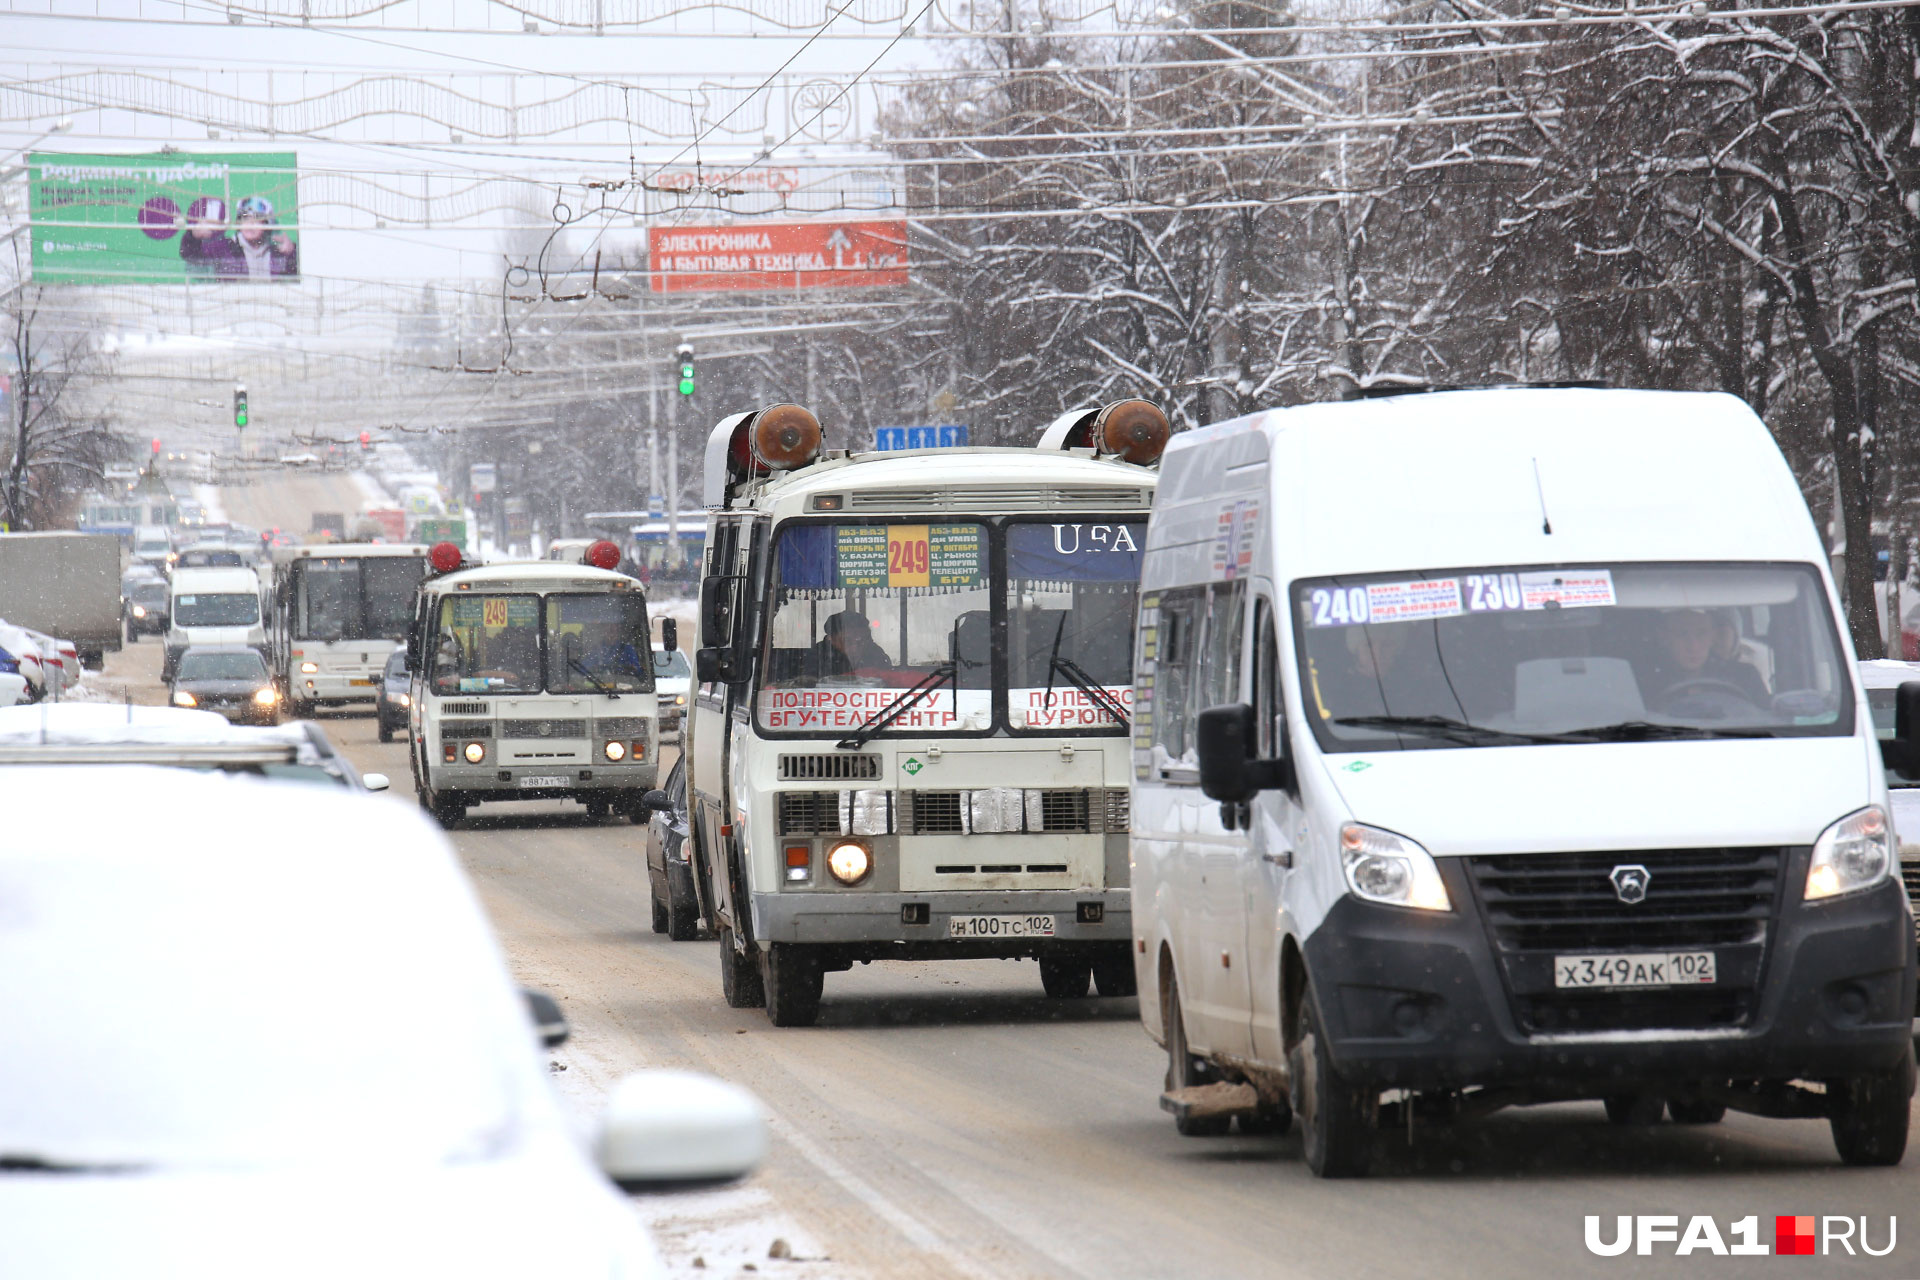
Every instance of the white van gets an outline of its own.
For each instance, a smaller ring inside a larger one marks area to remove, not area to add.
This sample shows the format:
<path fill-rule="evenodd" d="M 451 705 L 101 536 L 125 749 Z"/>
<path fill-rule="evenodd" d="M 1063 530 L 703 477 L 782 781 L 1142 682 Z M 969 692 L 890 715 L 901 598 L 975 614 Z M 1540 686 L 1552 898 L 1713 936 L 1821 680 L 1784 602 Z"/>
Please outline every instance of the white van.
<path fill-rule="evenodd" d="M 261 608 L 261 585 L 257 571 L 243 566 L 179 569 L 173 574 L 170 591 L 170 622 L 165 638 L 163 679 L 170 681 L 182 652 L 194 645 L 248 645 L 266 653 L 267 639 Z"/>
<path fill-rule="evenodd" d="M 1167 1107 L 1187 1133 L 1284 1128 L 1299 1115 L 1307 1164 L 1323 1177 L 1365 1173 L 1375 1129 L 1530 1102 L 1602 1099 L 1616 1123 L 1715 1123 L 1729 1107 L 1772 1116 L 1826 1117 L 1847 1163 L 1896 1164 L 1904 1151 L 1914 1079 L 1915 925 L 1897 876 L 1882 761 L 1820 542 L 1794 479 L 1765 427 L 1734 397 L 1662 392 L 1521 388 L 1412 394 L 1262 412 L 1175 437 L 1165 455 L 1144 556 L 1134 726 L 1133 921 L 1142 1020 L 1169 1052 Z M 1898 757 L 1920 731 L 1920 683 L 1902 689 Z"/>

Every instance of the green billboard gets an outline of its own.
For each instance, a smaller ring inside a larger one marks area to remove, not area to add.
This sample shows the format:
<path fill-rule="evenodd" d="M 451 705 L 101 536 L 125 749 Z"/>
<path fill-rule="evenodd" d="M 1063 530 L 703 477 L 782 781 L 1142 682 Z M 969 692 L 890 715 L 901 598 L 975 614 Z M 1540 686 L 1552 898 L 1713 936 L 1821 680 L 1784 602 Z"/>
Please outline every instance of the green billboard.
<path fill-rule="evenodd" d="M 206 154 L 168 152 L 136 155 L 31 154 L 28 163 L 32 233 L 32 269 L 36 282 L 82 284 L 230 282 L 298 280 L 300 272 L 296 153 Z"/>

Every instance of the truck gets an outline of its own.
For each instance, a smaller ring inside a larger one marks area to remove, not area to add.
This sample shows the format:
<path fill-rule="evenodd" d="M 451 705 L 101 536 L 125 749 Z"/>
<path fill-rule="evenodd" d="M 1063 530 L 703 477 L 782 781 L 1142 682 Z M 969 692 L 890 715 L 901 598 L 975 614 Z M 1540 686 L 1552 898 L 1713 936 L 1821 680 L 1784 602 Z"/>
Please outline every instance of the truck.
<path fill-rule="evenodd" d="M 0 617 L 14 624 L 74 642 L 86 667 L 99 670 L 107 652 L 119 651 L 122 643 L 120 582 L 121 540 L 110 534 L 47 532 L 0 535 Z"/>
<path fill-rule="evenodd" d="M 317 512 L 312 513 L 310 531 L 314 535 L 328 535 L 337 540 L 344 539 L 347 531 L 345 515 L 337 512 Z"/>

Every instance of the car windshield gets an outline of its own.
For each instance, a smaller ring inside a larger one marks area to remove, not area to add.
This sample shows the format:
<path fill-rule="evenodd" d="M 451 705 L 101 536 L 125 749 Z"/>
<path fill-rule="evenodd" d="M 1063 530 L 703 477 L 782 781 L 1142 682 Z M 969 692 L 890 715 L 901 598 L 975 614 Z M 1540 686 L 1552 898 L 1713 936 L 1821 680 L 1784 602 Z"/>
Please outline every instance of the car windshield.
<path fill-rule="evenodd" d="M 442 599 L 433 659 L 433 686 L 437 693 L 529 693 L 541 691 L 540 609 L 537 596 L 520 594 L 483 595 L 464 593 Z"/>
<path fill-rule="evenodd" d="M 164 581 L 152 580 L 134 583 L 129 590 L 129 597 L 133 602 L 143 605 L 165 605 L 169 589 Z"/>
<path fill-rule="evenodd" d="M 1102 729 L 1123 733 L 1133 698 L 1132 643 L 1146 521 L 1013 522 L 1006 529 L 1008 577 L 1005 596 L 1008 617 L 1009 713 L 1014 730 L 1054 734 L 1064 729 Z"/>
<path fill-rule="evenodd" d="M 554 693 L 645 692 L 654 688 L 644 599 L 630 591 L 587 594 L 556 594 L 546 597 L 547 690 Z"/>
<path fill-rule="evenodd" d="M 1851 684 L 1819 574 L 1810 565 L 1616 565 L 1493 567 L 1318 579 L 1294 586 L 1301 684 L 1309 722 L 1324 749 L 1344 752 L 1618 740 L 1645 737 L 1844 735 L 1852 731 Z"/>
<path fill-rule="evenodd" d="M 678 650 L 664 650 L 656 649 L 653 653 L 653 670 L 657 679 L 678 679 L 691 680 L 692 670 L 689 662 L 684 653 Z"/>
<path fill-rule="evenodd" d="M 244 567 L 245 559 L 236 551 L 222 549 L 212 550 L 192 550 L 181 553 L 177 563 L 177 568 L 212 567 Z"/>
<path fill-rule="evenodd" d="M 403 677 L 407 674 L 405 649 L 395 651 L 390 655 L 383 669 L 383 676 L 389 679 Z"/>
<path fill-rule="evenodd" d="M 986 526 L 977 522 L 929 523 L 791 523 L 780 532 L 776 547 L 763 681 L 757 703 L 761 726 L 775 730 L 832 732 L 851 730 L 900 706 L 909 689 L 926 681 L 927 689 L 890 727 L 896 731 L 924 731 L 930 728 L 987 731 L 992 723 L 992 596 Z"/>
<path fill-rule="evenodd" d="M 175 627 L 216 626 L 252 626 L 259 622 L 259 598 L 253 593 L 217 593 L 195 592 L 175 596 L 171 616 Z"/>
<path fill-rule="evenodd" d="M 203 653 L 190 650 L 181 658 L 178 669 L 178 680 L 185 681 L 209 679 L 263 680 L 267 678 L 265 663 L 259 654 L 251 650 L 237 653 Z"/>

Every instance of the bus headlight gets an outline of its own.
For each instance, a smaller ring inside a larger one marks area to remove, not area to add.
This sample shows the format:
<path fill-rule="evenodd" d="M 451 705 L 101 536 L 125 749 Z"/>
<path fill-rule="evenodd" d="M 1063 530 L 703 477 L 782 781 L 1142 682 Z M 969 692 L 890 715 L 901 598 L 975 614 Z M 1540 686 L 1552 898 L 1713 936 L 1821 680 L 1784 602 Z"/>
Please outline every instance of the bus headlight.
<path fill-rule="evenodd" d="M 317 674 L 319 670 L 317 663 L 310 661 L 305 661 L 300 664 L 299 670 L 303 674 Z"/>
<path fill-rule="evenodd" d="M 197 706 L 197 701 L 193 694 L 184 690 L 174 692 L 172 699 L 173 705 L 189 708 Z"/>
<path fill-rule="evenodd" d="M 465 745 L 463 752 L 464 758 L 469 764 L 478 765 L 484 762 L 486 755 L 486 748 L 484 744 L 479 742 L 470 742 Z"/>
<path fill-rule="evenodd" d="M 603 751 L 606 759 L 612 762 L 618 762 L 623 760 L 627 753 L 625 745 L 621 742 L 616 740 L 609 740 L 604 745 Z"/>
<path fill-rule="evenodd" d="M 1450 911 L 1450 899 L 1430 854 L 1417 843 L 1391 832 L 1350 822 L 1340 828 L 1340 845 L 1344 874 L 1350 889 L 1356 896 L 1369 901 L 1421 910 Z"/>
<path fill-rule="evenodd" d="M 674 701 L 677 706 L 685 706 L 687 700 L 684 694 L 675 695 Z"/>
<path fill-rule="evenodd" d="M 870 852 L 864 844 L 851 841 L 844 841 L 834 845 L 828 853 L 827 866 L 834 879 L 844 885 L 855 885 L 864 880 L 871 871 L 872 862 Z"/>
<path fill-rule="evenodd" d="M 1828 898 L 1871 887 L 1887 877 L 1892 864 L 1891 830 L 1882 809 L 1871 805 L 1833 823 L 1819 837 L 1814 845 L 1803 898 L 1810 901 Z"/>
<path fill-rule="evenodd" d="M 253 696 L 254 703 L 261 706 L 273 706 L 278 700 L 278 693 L 272 686 L 260 688 Z"/>

